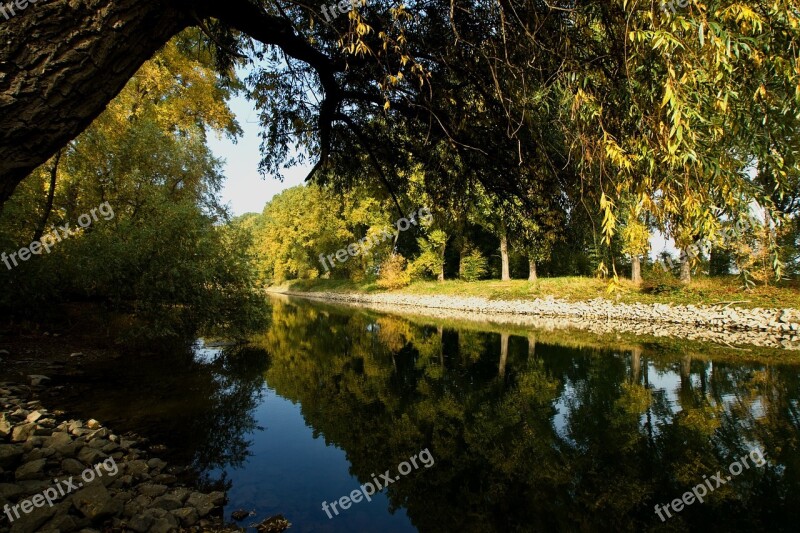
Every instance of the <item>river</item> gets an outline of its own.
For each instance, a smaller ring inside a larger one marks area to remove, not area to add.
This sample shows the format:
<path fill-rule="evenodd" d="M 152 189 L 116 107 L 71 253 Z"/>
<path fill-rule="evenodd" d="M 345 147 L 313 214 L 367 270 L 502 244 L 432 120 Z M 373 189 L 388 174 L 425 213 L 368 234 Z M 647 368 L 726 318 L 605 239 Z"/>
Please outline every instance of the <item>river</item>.
<path fill-rule="evenodd" d="M 294 299 L 273 299 L 270 326 L 244 346 L 204 341 L 174 353 L 104 362 L 88 366 L 61 400 L 72 413 L 99 419 L 119 431 L 134 431 L 168 447 L 168 460 L 193 465 L 206 485 L 228 489 L 227 515 L 240 508 L 256 513 L 243 526 L 281 512 L 293 525 L 291 531 L 339 532 L 586 531 L 760 531 L 796 531 L 800 515 L 800 367 L 773 354 L 618 336 L 599 337 L 578 331 L 552 331 L 397 316 Z M 372 495 L 368 486 L 388 471 L 391 484 Z"/>

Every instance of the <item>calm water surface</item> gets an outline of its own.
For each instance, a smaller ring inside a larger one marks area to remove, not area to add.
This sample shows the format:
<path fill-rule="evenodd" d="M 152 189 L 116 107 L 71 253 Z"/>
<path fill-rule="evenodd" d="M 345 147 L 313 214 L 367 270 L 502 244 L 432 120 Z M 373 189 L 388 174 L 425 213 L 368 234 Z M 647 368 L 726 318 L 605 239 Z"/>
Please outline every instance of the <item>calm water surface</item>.
<path fill-rule="evenodd" d="M 228 489 L 227 515 L 240 508 L 256 512 L 246 525 L 281 512 L 294 524 L 290 531 L 426 531 L 796 531 L 800 520 L 800 366 L 766 364 L 742 351 L 708 353 L 701 349 L 618 341 L 615 346 L 581 332 L 551 332 L 445 322 L 416 322 L 398 317 L 301 301 L 274 300 L 270 327 L 245 347 L 215 347 L 204 344 L 166 356 L 128 359 L 87 369 L 68 401 L 72 410 L 100 419 L 118 430 L 133 430 L 171 448 L 169 460 L 193 465 L 209 485 Z M 369 501 L 361 501 L 329 520 L 321 504 L 337 500 L 426 448 L 436 463 L 415 469 Z M 653 506 L 668 503 L 721 470 L 725 484 L 662 523 Z M 767 461 L 727 480 L 729 465 L 753 449 L 762 450 Z"/>

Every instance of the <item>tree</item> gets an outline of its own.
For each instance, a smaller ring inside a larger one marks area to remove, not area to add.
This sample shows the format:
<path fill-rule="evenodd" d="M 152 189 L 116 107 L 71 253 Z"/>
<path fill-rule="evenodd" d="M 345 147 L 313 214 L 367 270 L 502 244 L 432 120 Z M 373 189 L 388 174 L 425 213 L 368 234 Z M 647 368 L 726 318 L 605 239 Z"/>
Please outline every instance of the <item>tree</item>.
<path fill-rule="evenodd" d="M 67 224 L 74 228 L 80 217 L 103 204 L 103 218 L 13 271 L 0 270 L 0 306 L 11 313 L 40 315 L 42 301 L 55 307 L 63 301 L 90 301 L 115 311 L 130 313 L 145 336 L 184 334 L 204 326 L 232 330 L 246 318 L 257 318 L 263 299 L 254 291 L 247 233 L 234 226 L 226 226 L 227 215 L 215 198 L 222 183 L 219 161 L 213 157 L 206 143 L 206 131 L 221 134 L 239 131 L 225 100 L 229 90 L 220 85 L 209 54 L 191 46 L 192 30 L 170 42 L 154 59 L 144 65 L 87 131 L 80 135 L 51 164 L 41 167 L 23 181 L 0 218 L 0 239 L 3 249 L 18 249 L 35 236 Z"/>
<path fill-rule="evenodd" d="M 376 1 L 326 23 L 313 7 L 291 0 L 279 5 L 268 0 L 196 1 L 171 0 L 70 2 L 55 0 L 0 25 L 0 38 L 10 45 L 0 50 L 0 63 L 10 69 L 0 80 L 0 206 L 20 180 L 83 130 L 147 58 L 188 25 L 201 28 L 203 44 L 212 48 L 222 73 L 231 75 L 231 66 L 245 55 L 255 65 L 248 87 L 265 124 L 262 169 L 278 173 L 283 164 L 314 158 L 313 179 L 348 186 L 357 171 L 393 193 L 406 187 L 409 169 L 425 164 L 427 190 L 437 199 L 461 194 L 478 183 L 493 196 L 526 198 L 526 184 L 518 169 L 533 165 L 565 169 L 570 188 L 611 200 L 604 204 L 606 244 L 617 230 L 622 197 L 628 193 L 661 224 L 687 207 L 730 206 L 745 199 L 771 211 L 776 222 L 797 177 L 798 57 L 774 52 L 792 50 L 800 29 L 795 1 L 773 3 L 757 0 L 720 8 L 715 2 L 697 0 L 690 9 L 671 12 L 652 4 L 593 0 L 566 8 L 530 0 L 502 2 L 413 2 L 399 7 Z M 710 226 L 710 217 L 694 225 Z"/>
<path fill-rule="evenodd" d="M 631 259 L 631 282 L 638 284 L 642 283 L 641 270 L 641 256 L 645 255 L 649 249 L 649 231 L 646 225 L 642 222 L 641 217 L 639 212 L 634 204 L 627 214 L 627 219 L 622 230 L 622 236 L 624 244 L 623 251 L 629 255 Z"/>
<path fill-rule="evenodd" d="M 500 231 L 500 243 L 501 265 L 501 281 L 510 281 L 509 259 L 508 246 L 508 231 L 504 224 L 502 224 Z"/>

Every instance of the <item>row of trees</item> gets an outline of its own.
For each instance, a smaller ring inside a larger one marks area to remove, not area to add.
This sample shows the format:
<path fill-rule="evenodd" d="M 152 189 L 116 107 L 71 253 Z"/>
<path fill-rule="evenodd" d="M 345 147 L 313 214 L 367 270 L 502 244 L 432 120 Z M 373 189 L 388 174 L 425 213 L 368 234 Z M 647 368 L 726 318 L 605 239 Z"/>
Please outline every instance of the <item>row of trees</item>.
<path fill-rule="evenodd" d="M 261 214 L 249 214 L 235 220 L 235 226 L 253 234 L 250 255 L 255 256 L 260 283 L 266 284 L 295 279 L 333 278 L 360 281 L 373 278 L 386 287 L 400 287 L 415 279 L 460 279 L 470 281 L 492 278 L 508 279 L 524 277 L 535 282 L 540 273 L 549 276 L 623 274 L 640 283 L 643 268 L 654 278 L 660 279 L 665 271 L 689 283 L 692 269 L 713 275 L 740 274 L 750 281 L 770 282 L 776 275 L 770 256 L 770 238 L 778 233 L 785 245 L 780 251 L 783 264 L 791 266 L 782 273 L 797 272 L 796 225 L 777 229 L 751 218 L 747 225 L 722 222 L 727 232 L 716 239 L 693 242 L 677 259 L 664 251 L 654 264 L 650 260 L 650 232 L 660 229 L 651 217 L 639 216 L 618 222 L 622 229 L 605 242 L 599 222 L 591 216 L 601 210 L 599 204 L 588 210 L 580 197 L 561 196 L 561 201 L 532 212 L 507 201 L 497 200 L 480 187 L 443 205 L 437 203 L 424 191 L 425 175 L 421 169 L 410 180 L 410 191 L 398 199 L 404 214 L 424 206 L 431 210 L 431 220 L 404 232 L 395 232 L 395 239 L 387 239 L 342 263 L 329 263 L 319 259 L 364 238 L 371 240 L 401 217 L 393 199 L 370 188 L 358 187 L 341 194 L 330 187 L 315 185 L 293 187 L 272 199 Z"/>
<path fill-rule="evenodd" d="M 506 2 L 411 2 L 399 9 L 378 1 L 352 10 L 350 20 L 317 25 L 314 13 L 300 10 L 290 15 L 322 51 L 346 65 L 331 81 L 314 64 L 288 58 L 270 48 L 264 50 L 266 61 L 247 79 L 264 126 L 264 169 L 278 173 L 296 150 L 319 157 L 312 173 L 313 182 L 347 192 L 362 187 L 412 206 L 423 199 L 438 212 L 437 234 L 425 240 L 439 255 L 439 279 L 459 268 L 461 260 L 447 260 L 450 248 L 469 255 L 468 227 L 479 226 L 498 240 L 501 256 L 509 250 L 552 272 L 620 274 L 628 269 L 638 281 L 651 232 L 658 230 L 672 240 L 685 256 L 677 272 L 686 283 L 691 278 L 692 246 L 708 240 L 715 269 L 724 272 L 726 253 L 747 278 L 777 279 L 796 272 L 800 178 L 796 130 L 800 129 L 800 63 L 796 45 L 800 23 L 797 2 L 694 2 L 683 10 L 661 10 L 658 4 L 618 0 L 555 4 L 526 0 Z M 755 216 L 763 223 L 733 240 L 721 238 L 727 226 Z M 512 260 L 500 264 L 499 277 L 509 278 Z M 575 247 L 580 253 L 555 256 L 563 247 Z M 484 256 L 497 253 L 487 245 Z M 415 253 L 400 246 L 401 254 Z"/>

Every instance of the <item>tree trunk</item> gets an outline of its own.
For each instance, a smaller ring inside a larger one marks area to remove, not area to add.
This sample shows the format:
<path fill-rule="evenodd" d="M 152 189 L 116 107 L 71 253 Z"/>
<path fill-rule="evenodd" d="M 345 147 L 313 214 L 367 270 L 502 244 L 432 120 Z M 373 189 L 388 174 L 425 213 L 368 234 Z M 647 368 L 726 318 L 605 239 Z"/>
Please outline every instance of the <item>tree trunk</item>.
<path fill-rule="evenodd" d="M 213 18 L 265 44 L 278 46 L 289 56 L 308 64 L 318 73 L 326 96 L 320 107 L 320 139 L 325 153 L 330 138 L 330 123 L 342 96 L 335 73 L 344 69 L 295 32 L 291 19 L 269 14 L 265 8 L 249 0 L 197 0 L 190 2 L 183 0 L 50 0 L 33 4 L 0 24 L 0 145 L 0 210 L 21 180 L 89 126 L 140 67 L 177 33 L 206 19 Z"/>
<path fill-rule="evenodd" d="M 638 346 L 632 349 L 631 354 L 631 364 L 632 384 L 639 384 L 641 371 L 641 362 L 642 348 Z"/>
<path fill-rule="evenodd" d="M 506 234 L 504 230 L 501 236 L 500 241 L 500 245 L 502 268 L 502 272 L 501 277 L 502 281 L 510 281 L 509 255 L 508 252 L 508 242 Z"/>
<path fill-rule="evenodd" d="M 642 282 L 641 271 L 641 263 L 640 256 L 634 254 L 632 257 L 632 266 L 631 279 L 633 283 L 639 284 Z"/>
<path fill-rule="evenodd" d="M 531 282 L 536 282 L 538 278 L 537 273 L 536 261 L 533 258 L 529 258 L 529 276 L 528 281 Z"/>
<path fill-rule="evenodd" d="M 505 333 L 501 333 L 500 359 L 499 368 L 498 373 L 501 378 L 505 377 L 505 373 L 508 354 L 509 342 L 509 334 Z"/>
<path fill-rule="evenodd" d="M 441 282 L 445 281 L 445 259 L 446 245 L 443 245 L 440 252 L 440 271 L 437 276 L 437 281 Z"/>
<path fill-rule="evenodd" d="M 6 201 L 19 182 L 87 127 L 119 92 L 142 64 L 173 36 L 189 25 L 189 17 L 176 9 L 173 2 L 137 0 L 99 0 L 95 1 L 53 0 L 30 5 L 26 10 L 18 12 L 11 22 L 3 22 L 1 30 L 3 46 L 0 50 L 0 185 L 0 205 Z"/>
<path fill-rule="evenodd" d="M 681 259 L 680 274 L 679 278 L 681 283 L 685 284 L 689 284 L 691 281 L 691 268 L 690 257 L 684 252 Z"/>
<path fill-rule="evenodd" d="M 55 190 L 59 165 L 63 150 L 59 150 L 56 155 L 50 174 L 50 179 L 48 195 L 43 215 L 39 225 L 36 229 L 32 241 L 40 241 L 46 227 L 53 206 Z"/>
<path fill-rule="evenodd" d="M 536 356 L 536 335 L 533 333 L 528 333 L 528 364 L 535 360 Z"/>

